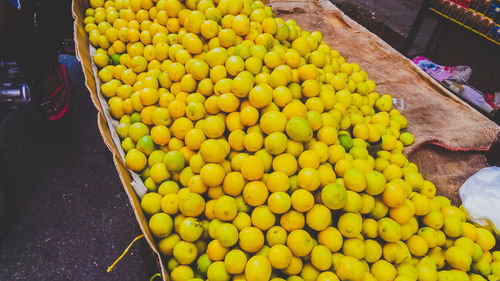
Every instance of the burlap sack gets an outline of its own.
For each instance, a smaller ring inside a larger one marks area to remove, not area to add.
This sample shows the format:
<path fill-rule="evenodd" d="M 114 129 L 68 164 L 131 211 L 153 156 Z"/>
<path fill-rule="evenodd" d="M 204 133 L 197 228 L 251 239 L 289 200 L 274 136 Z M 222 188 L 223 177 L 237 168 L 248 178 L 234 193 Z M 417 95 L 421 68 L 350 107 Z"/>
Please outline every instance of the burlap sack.
<path fill-rule="evenodd" d="M 285 19 L 294 19 L 304 30 L 321 31 L 327 44 L 341 53 L 348 62 L 357 62 L 377 85 L 376 91 L 381 94 L 390 94 L 394 97 L 404 99 L 404 109 L 400 111 L 408 120 L 408 129 L 415 137 L 415 143 L 405 150 L 405 154 L 418 165 L 425 178 L 434 182 L 438 189 L 438 193 L 448 196 L 454 204 L 459 204 L 458 189 L 468 177 L 486 165 L 483 154 L 495 138 L 499 129 L 497 125 L 445 89 L 410 61 L 379 38 L 346 16 L 341 11 L 328 1 L 321 0 L 297 1 L 272 0 L 270 4 L 277 15 Z M 444 149 L 435 146 L 446 147 Z"/>

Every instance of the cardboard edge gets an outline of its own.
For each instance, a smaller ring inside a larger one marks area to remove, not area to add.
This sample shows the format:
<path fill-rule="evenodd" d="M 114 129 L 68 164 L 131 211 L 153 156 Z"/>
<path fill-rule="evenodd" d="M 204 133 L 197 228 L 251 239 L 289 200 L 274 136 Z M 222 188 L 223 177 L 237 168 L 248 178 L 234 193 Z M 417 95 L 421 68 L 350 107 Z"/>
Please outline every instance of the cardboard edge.
<path fill-rule="evenodd" d="M 82 26 L 84 10 L 88 7 L 88 3 L 83 0 L 73 0 L 72 5 L 72 15 L 74 19 L 74 36 L 76 56 L 81 65 L 85 80 L 85 85 L 90 94 L 91 99 L 98 112 L 97 115 L 97 123 L 104 142 L 112 154 L 114 164 L 125 192 L 129 200 L 140 228 L 153 253 L 155 254 L 157 263 L 159 267 L 162 276 L 162 280 L 169 281 L 169 277 L 159 251 L 149 230 L 146 218 L 140 206 L 140 202 L 135 190 L 132 186 L 132 180 L 133 176 L 123 163 L 123 159 L 111 137 L 111 131 L 105 116 L 104 108 L 107 104 L 103 105 L 98 98 L 97 92 L 99 87 L 96 78 L 96 68 L 91 59 L 91 50 L 88 38 Z"/>

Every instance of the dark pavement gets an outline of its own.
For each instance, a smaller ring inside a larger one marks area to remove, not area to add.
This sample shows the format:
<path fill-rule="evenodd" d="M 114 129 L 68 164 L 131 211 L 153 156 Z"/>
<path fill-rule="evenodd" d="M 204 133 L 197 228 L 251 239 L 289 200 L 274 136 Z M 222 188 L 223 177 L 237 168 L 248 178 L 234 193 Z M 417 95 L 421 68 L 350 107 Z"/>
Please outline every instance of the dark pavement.
<path fill-rule="evenodd" d="M 16 192 L 14 220 L 7 235 L 0 243 L 0 280 L 147 280 L 158 271 L 149 247 L 144 239 L 139 240 L 110 274 L 106 270 L 134 238 L 141 233 L 112 161 L 112 156 L 103 142 L 96 123 L 96 111 L 89 97 L 79 62 L 73 56 L 64 56 L 63 62 L 68 68 L 72 98 L 70 111 L 62 122 L 52 123 L 43 120 L 35 110 L 27 110 L 9 115 L 3 123 L 0 131 L 8 138 L 4 153 L 13 186 Z"/>
<path fill-rule="evenodd" d="M 423 0 L 412 1 L 406 0 L 386 0 L 382 1 L 370 0 L 358 0 L 354 1 L 348 0 L 329 0 L 351 18 L 385 41 L 394 48 L 400 52 L 404 49 L 407 38 Z M 413 43 L 409 53 L 413 56 L 424 52 L 430 40 L 432 33 L 436 26 L 437 22 L 431 18 L 425 17 L 421 30 Z"/>
<path fill-rule="evenodd" d="M 410 30 L 417 12 L 422 2 L 421 0 L 414 1 L 406 0 L 386 0 L 382 1 L 372 0 L 358 0 L 354 1 L 350 0 L 332 0 L 330 1 L 339 7 L 346 9 L 348 6 L 357 7 L 361 10 L 370 13 L 367 15 L 365 14 L 359 15 L 368 18 L 364 20 L 378 20 L 382 22 L 395 32 L 401 35 L 406 36 Z M 363 20 L 360 18 L 356 20 Z"/>

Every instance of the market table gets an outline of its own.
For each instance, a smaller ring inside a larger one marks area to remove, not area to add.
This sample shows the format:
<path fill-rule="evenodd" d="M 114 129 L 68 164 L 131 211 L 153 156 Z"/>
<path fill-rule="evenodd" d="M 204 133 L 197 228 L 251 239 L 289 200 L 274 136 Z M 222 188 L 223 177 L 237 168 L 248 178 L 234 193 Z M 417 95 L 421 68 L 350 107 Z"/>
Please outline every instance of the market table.
<path fill-rule="evenodd" d="M 454 204 L 459 204 L 457 190 L 468 177 L 485 166 L 484 153 L 495 138 L 499 130 L 498 126 L 450 93 L 411 62 L 379 38 L 346 16 L 330 2 L 324 0 L 294 1 L 278 1 L 269 3 L 277 15 L 285 19 L 292 18 L 305 30 L 317 30 L 323 33 L 325 42 L 344 56 L 348 62 L 356 62 L 367 72 L 369 76 L 377 85 L 376 91 L 381 94 L 390 94 L 404 104 L 400 111 L 408 120 L 408 129 L 415 137 L 415 143 L 405 150 L 410 160 L 418 165 L 423 176 L 436 184 L 439 194 L 449 197 Z M 75 39 L 77 50 L 77 57 L 81 61 L 87 86 L 94 104 L 98 110 L 98 123 L 103 139 L 113 154 L 115 165 L 140 225 L 150 246 L 157 256 L 160 269 L 167 281 L 165 268 L 157 248 L 147 226 L 147 222 L 139 204 L 139 198 L 136 193 L 142 194 L 140 183 L 136 181 L 132 184 L 133 180 L 138 178 L 127 170 L 120 154 L 120 143 L 113 128 L 117 124 L 110 119 L 109 108 L 97 94 L 98 88 L 95 77 L 96 72 L 91 59 L 91 50 L 86 33 L 83 28 L 83 16 L 89 0 L 74 0 L 73 10 L 75 21 Z"/>

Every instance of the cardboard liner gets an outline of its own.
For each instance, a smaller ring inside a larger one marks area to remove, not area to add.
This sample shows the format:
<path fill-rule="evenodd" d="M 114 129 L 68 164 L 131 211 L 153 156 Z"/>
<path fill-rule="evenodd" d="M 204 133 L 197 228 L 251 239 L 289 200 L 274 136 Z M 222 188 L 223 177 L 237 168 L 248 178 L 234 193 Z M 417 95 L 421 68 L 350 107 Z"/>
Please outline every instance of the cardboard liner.
<path fill-rule="evenodd" d="M 338 50 L 348 61 L 358 63 L 377 84 L 377 91 L 382 94 L 387 93 L 404 99 L 405 109 L 401 110 L 408 119 L 408 127 L 415 137 L 415 143 L 404 152 L 408 155 L 424 147 L 428 143 L 439 143 L 458 151 L 483 150 L 489 146 L 499 130 L 497 126 L 444 88 L 411 62 L 379 38 L 345 15 L 327 0 L 285 1 L 273 0 L 270 4 L 277 15 L 285 19 L 293 18 L 305 30 L 317 30 L 323 33 L 325 42 L 334 49 Z M 90 44 L 83 23 L 85 10 L 89 7 L 89 0 L 73 0 L 72 12 L 75 20 L 74 27 L 74 36 L 77 58 L 81 63 L 85 79 L 85 84 L 90 93 L 90 97 L 98 111 L 98 126 L 105 143 L 113 155 L 113 160 L 123 186 L 128 197 L 140 227 L 155 256 L 164 281 L 170 280 L 157 246 L 149 230 L 147 220 L 141 208 L 139 200 L 147 191 L 139 176 L 126 168 L 120 140 L 115 131 L 118 122 L 112 119 L 105 99 L 100 94 L 100 84 L 98 80 L 97 69 L 93 63 L 92 56 L 95 50 Z M 462 178 L 482 168 L 478 160 L 482 155 L 471 156 L 460 154 L 448 158 L 445 153 L 437 154 L 430 149 L 416 155 L 417 165 L 429 168 L 420 171 L 427 178 L 431 174 L 436 179 L 452 170 Z M 425 165 L 432 155 L 440 157 L 438 165 L 442 169 L 435 171 L 436 165 Z M 436 184 L 440 193 L 452 197 L 453 193 L 441 191 L 447 187 Z M 464 182 L 444 182 L 455 188 Z M 460 159 L 460 165 L 453 164 L 456 159 Z"/>
<path fill-rule="evenodd" d="M 90 93 L 91 99 L 98 111 L 97 116 L 97 121 L 100 132 L 106 145 L 113 155 L 113 161 L 124 189 L 128 197 L 141 230 L 146 240 L 154 254 L 163 280 L 168 281 L 169 279 L 166 269 L 157 246 L 149 230 L 148 222 L 141 208 L 139 199 L 146 193 L 146 189 L 139 176 L 127 169 L 124 163 L 124 153 L 121 147 L 121 142 L 114 128 L 118 125 L 117 121 L 112 119 L 110 113 L 109 108 L 105 100 L 102 96 L 97 94 L 100 90 L 97 73 L 97 69 L 93 63 L 92 56 L 95 51 L 89 44 L 88 37 L 83 27 L 83 20 L 85 15 L 85 11 L 89 6 L 88 0 L 73 0 L 72 11 L 74 19 L 74 38 L 76 49 L 76 57 L 81 63 L 85 79 L 85 84 Z"/>

